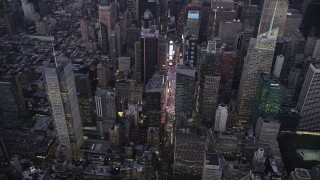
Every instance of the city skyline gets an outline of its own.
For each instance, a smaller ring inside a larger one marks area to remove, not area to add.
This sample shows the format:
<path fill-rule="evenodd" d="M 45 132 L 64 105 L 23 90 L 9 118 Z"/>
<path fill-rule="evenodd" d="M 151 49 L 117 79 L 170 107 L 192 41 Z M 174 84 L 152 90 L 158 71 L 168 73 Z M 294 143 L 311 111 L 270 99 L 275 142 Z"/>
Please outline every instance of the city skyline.
<path fill-rule="evenodd" d="M 319 0 L 216 0 L 212 1 L 100 0 L 0 0 L 0 179 L 74 179 L 199 180 L 240 179 L 244 180 L 263 179 L 320 179 L 320 110 L 319 106 L 320 48 Z"/>

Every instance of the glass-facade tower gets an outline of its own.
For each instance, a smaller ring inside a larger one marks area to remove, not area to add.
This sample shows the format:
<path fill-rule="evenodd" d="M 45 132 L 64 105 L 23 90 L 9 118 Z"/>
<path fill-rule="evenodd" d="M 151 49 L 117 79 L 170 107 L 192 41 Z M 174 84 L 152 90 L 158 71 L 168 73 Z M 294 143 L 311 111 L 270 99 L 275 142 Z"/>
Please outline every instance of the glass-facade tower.
<path fill-rule="evenodd" d="M 264 118 L 268 116 L 277 117 L 280 110 L 280 107 L 284 96 L 284 92 L 285 90 L 284 86 L 280 84 L 278 78 L 264 74 L 261 74 L 260 79 L 260 86 L 258 87 L 256 108 L 257 106 L 256 116 Z"/>
<path fill-rule="evenodd" d="M 50 105 L 51 111 L 51 116 L 53 120 L 54 126 L 60 143 L 67 147 L 68 151 L 67 158 L 71 159 L 72 157 L 77 158 L 79 150 L 82 145 L 83 141 L 83 134 L 81 122 L 77 95 L 74 77 L 72 69 L 72 65 L 67 59 L 60 56 L 59 61 L 57 56 L 56 64 L 52 64 L 48 65 L 44 68 L 44 74 L 45 88 L 48 96 L 48 100 Z"/>

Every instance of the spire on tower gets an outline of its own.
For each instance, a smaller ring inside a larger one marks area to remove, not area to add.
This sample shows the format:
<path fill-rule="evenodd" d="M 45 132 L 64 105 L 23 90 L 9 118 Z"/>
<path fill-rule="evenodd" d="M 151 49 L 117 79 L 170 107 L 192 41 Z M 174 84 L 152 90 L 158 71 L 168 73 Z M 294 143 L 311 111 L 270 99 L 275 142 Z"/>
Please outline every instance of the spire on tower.
<path fill-rule="evenodd" d="M 269 35 L 271 35 L 274 21 L 277 8 L 278 2 L 278 0 L 276 2 L 276 3 L 273 13 L 273 14 L 270 26 L 269 31 Z"/>

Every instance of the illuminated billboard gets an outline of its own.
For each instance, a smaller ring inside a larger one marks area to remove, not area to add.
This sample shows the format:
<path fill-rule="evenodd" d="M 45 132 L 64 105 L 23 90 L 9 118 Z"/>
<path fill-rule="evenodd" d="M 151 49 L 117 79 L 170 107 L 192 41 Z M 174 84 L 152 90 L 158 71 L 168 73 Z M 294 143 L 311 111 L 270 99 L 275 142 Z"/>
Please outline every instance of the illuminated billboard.
<path fill-rule="evenodd" d="M 188 16 L 188 19 L 199 19 L 199 11 L 189 11 L 188 14 L 187 18 Z"/>

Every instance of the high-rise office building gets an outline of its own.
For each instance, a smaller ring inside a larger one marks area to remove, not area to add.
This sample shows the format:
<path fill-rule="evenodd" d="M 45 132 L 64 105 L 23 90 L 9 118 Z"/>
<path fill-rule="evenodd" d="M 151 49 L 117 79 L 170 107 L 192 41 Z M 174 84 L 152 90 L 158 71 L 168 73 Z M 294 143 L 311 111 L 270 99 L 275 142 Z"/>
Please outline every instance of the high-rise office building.
<path fill-rule="evenodd" d="M 264 1 L 260 23 L 258 31 L 258 35 L 262 34 L 269 31 L 269 29 L 275 28 L 279 28 L 278 36 L 281 37 L 283 36 L 284 28 L 284 27 L 286 20 L 288 8 L 289 3 L 288 0 L 264 0 Z"/>
<path fill-rule="evenodd" d="M 284 97 L 284 93 L 285 89 L 283 85 L 281 85 L 279 80 L 277 77 L 271 76 L 265 74 L 261 74 L 260 77 L 260 84 L 257 88 L 256 107 L 256 117 L 269 117 L 267 116 L 277 117 L 279 113 L 281 104 Z"/>
<path fill-rule="evenodd" d="M 29 0 L 22 0 L 21 2 L 23 11 L 24 13 L 25 18 L 29 20 L 36 21 L 38 21 L 40 18 L 39 14 L 36 12 L 35 11 L 34 5 L 31 3 L 27 1 Z"/>
<path fill-rule="evenodd" d="M 117 44 L 116 35 L 114 31 L 112 31 L 110 35 L 109 33 L 109 44 L 110 52 L 111 54 L 116 55 L 117 53 Z"/>
<path fill-rule="evenodd" d="M 216 109 L 215 118 L 214 129 L 215 131 L 224 132 L 226 129 L 227 120 L 228 116 L 228 106 L 224 104 L 219 104 L 218 108 Z"/>
<path fill-rule="evenodd" d="M 314 50 L 312 56 L 314 58 L 319 58 L 320 56 L 320 40 L 319 38 L 316 42 Z"/>
<path fill-rule="evenodd" d="M 115 23 L 115 19 L 114 14 L 115 8 L 114 3 L 108 0 L 101 0 L 99 6 L 99 19 L 100 23 L 106 26 L 107 32 L 107 37 L 109 38 L 110 35 L 113 30 Z"/>
<path fill-rule="evenodd" d="M 114 29 L 116 36 L 117 53 L 117 57 L 122 55 L 122 52 L 124 40 L 123 33 L 124 35 L 123 30 L 124 32 L 123 27 L 123 26 L 118 23 L 117 23 L 114 28 Z"/>
<path fill-rule="evenodd" d="M 186 68 L 182 69 L 181 67 L 181 69 L 177 69 L 176 76 L 176 80 L 175 101 L 175 110 L 176 115 L 180 115 L 189 117 L 190 118 L 192 117 L 194 93 L 195 89 L 195 71 L 194 69 Z"/>
<path fill-rule="evenodd" d="M 159 30 L 154 29 L 155 27 L 151 28 L 153 29 L 142 29 L 141 34 L 141 38 L 140 42 L 135 42 L 135 62 L 134 77 L 136 81 L 145 83 L 145 85 L 155 72 L 159 69 L 158 64 L 158 50 L 159 50 L 158 46 L 158 42 Z"/>
<path fill-rule="evenodd" d="M 113 123 L 115 123 L 116 117 L 116 95 L 114 92 L 108 91 L 104 89 L 98 87 L 96 90 L 95 95 L 96 113 L 99 121 L 98 126 L 102 134 L 108 133 Z"/>
<path fill-rule="evenodd" d="M 312 2 L 308 3 L 306 10 L 306 11 L 304 14 L 301 26 L 301 30 L 302 30 L 304 36 L 307 37 L 311 32 L 315 34 L 313 35 L 319 36 L 320 34 L 320 21 L 319 23 L 318 18 L 314 18 L 320 16 L 320 2 L 317 0 L 312 0 Z"/>
<path fill-rule="evenodd" d="M 184 65 L 188 65 L 191 67 L 196 67 L 197 65 L 197 59 L 198 49 L 199 41 L 198 43 L 199 38 L 200 20 L 200 10 L 194 10 L 198 8 L 196 7 L 191 6 L 187 8 L 186 27 L 185 26 L 183 37 L 183 45 L 185 50 L 183 51 L 183 55 Z"/>
<path fill-rule="evenodd" d="M 270 143 L 278 141 L 277 140 L 278 133 L 280 128 L 280 124 L 278 120 L 276 120 L 268 118 L 259 118 L 257 121 L 257 123 L 255 129 L 255 135 L 256 139 L 260 142 L 266 142 Z"/>
<path fill-rule="evenodd" d="M 211 9 L 211 7 L 205 7 L 203 6 L 202 8 L 200 22 L 199 35 L 199 39 L 201 42 L 205 42 L 208 41 L 208 31 L 212 31 L 212 24 L 210 24 L 210 20 L 213 18 L 210 19 L 210 15 L 211 17 L 213 12 Z"/>
<path fill-rule="evenodd" d="M 200 12 L 195 10 L 191 10 L 189 11 L 188 12 L 186 22 L 186 31 L 188 34 L 193 35 L 198 37 L 199 36 L 200 22 Z"/>
<path fill-rule="evenodd" d="M 2 1 L 0 11 L 0 19 L 2 23 L 1 23 L 2 25 L 1 26 L 5 28 L 6 32 L 11 36 L 14 35 L 15 31 L 16 31 L 15 27 L 18 23 L 14 21 L 14 17 L 15 13 L 13 12 L 17 12 L 14 5 L 8 1 L 7 0 L 3 0 L 5 1 Z M 18 2 L 17 3 L 18 5 Z"/>
<path fill-rule="evenodd" d="M 139 0 L 127 0 L 126 3 L 126 7 L 128 11 L 132 12 L 133 17 L 132 18 L 137 20 L 139 19 L 139 15 L 137 13 L 137 7 L 138 9 L 137 5 L 137 1 Z"/>
<path fill-rule="evenodd" d="M 258 25 L 259 19 L 259 7 L 256 5 L 249 4 L 245 4 L 243 7 L 242 11 L 241 9 L 241 14 L 240 18 L 241 22 L 247 22 L 249 26 L 250 27 L 256 27 Z"/>
<path fill-rule="evenodd" d="M 198 38 L 197 36 L 193 36 L 187 35 L 189 36 L 184 37 L 184 44 L 183 44 L 185 51 L 183 51 L 183 64 L 192 67 L 197 67 L 198 62 L 198 44 L 199 46 Z"/>
<path fill-rule="evenodd" d="M 80 20 L 80 26 L 81 38 L 83 41 L 87 41 L 89 38 L 88 25 L 85 19 L 81 19 L 83 20 Z"/>
<path fill-rule="evenodd" d="M 117 94 L 117 109 L 118 107 L 119 111 L 124 110 L 124 105 L 128 103 L 130 100 L 134 100 L 138 102 L 140 105 L 142 102 L 142 95 L 144 91 L 144 85 L 141 83 L 137 83 L 136 81 L 132 80 L 119 80 L 121 81 L 116 81 L 115 86 L 115 90 Z"/>
<path fill-rule="evenodd" d="M 163 122 L 164 111 L 165 111 L 163 106 L 164 102 L 164 97 L 166 93 L 165 86 L 165 79 L 164 75 L 155 74 L 148 82 L 146 86 L 145 95 L 145 100 L 146 102 L 144 108 L 145 113 L 147 117 L 145 122 L 146 126 L 159 127 Z"/>
<path fill-rule="evenodd" d="M 232 88 L 234 76 L 235 76 L 236 68 L 236 64 L 238 64 L 239 58 L 236 52 L 234 51 L 223 51 L 222 53 L 221 70 L 221 74 L 220 89 L 222 89 L 225 94 L 221 93 L 220 95 L 230 96 L 229 95 Z M 230 98 L 225 97 L 225 99 L 229 99 Z"/>
<path fill-rule="evenodd" d="M 155 24 L 156 20 L 154 16 L 149 9 L 147 9 L 142 16 L 140 22 L 141 28 L 149 28 L 153 25 L 157 25 Z"/>
<path fill-rule="evenodd" d="M 167 61 L 167 44 L 165 40 L 163 39 L 159 39 L 158 42 L 158 63 L 157 67 L 160 68 L 166 65 Z"/>
<path fill-rule="evenodd" d="M 225 49 L 229 51 L 233 51 L 236 50 L 238 41 L 238 35 L 242 29 L 242 22 L 241 24 L 240 20 L 235 20 L 233 21 L 226 21 L 224 22 L 220 21 L 219 32 L 219 37 L 221 38 L 221 42 L 226 45 Z"/>
<path fill-rule="evenodd" d="M 95 126 L 94 121 L 93 123 L 94 108 L 94 104 L 92 100 L 91 83 L 91 81 L 89 77 L 89 74 L 74 74 L 77 94 L 79 105 L 80 114 L 81 118 L 81 122 L 83 127 L 87 127 L 90 126 L 90 127 Z"/>
<path fill-rule="evenodd" d="M 147 145 L 150 146 L 159 147 L 160 143 L 160 128 L 156 127 L 149 127 L 147 133 Z"/>
<path fill-rule="evenodd" d="M 135 42 L 140 40 L 141 36 L 140 34 L 141 30 L 138 28 L 134 26 L 136 25 L 132 25 L 132 26 L 127 28 L 126 31 L 126 42 L 127 48 L 134 49 L 134 44 Z"/>
<path fill-rule="evenodd" d="M 203 164 L 205 148 L 205 140 L 204 129 L 199 127 L 191 127 L 191 124 L 180 121 L 175 131 L 174 162 L 173 168 L 174 174 L 174 179 L 200 179 L 203 171 Z"/>
<path fill-rule="evenodd" d="M 306 76 L 304 82 L 299 98 L 297 105 L 297 109 L 301 114 L 301 118 L 298 126 L 298 130 L 307 131 L 320 131 L 320 95 L 319 90 L 320 90 L 319 86 L 320 76 L 320 64 L 318 63 L 311 63 L 310 65 Z"/>
<path fill-rule="evenodd" d="M 315 49 L 318 38 L 316 37 L 309 36 L 306 38 L 306 42 L 304 51 L 304 55 L 307 56 L 312 56 Z"/>
<path fill-rule="evenodd" d="M 201 56 L 201 62 L 199 62 L 198 71 L 198 83 L 200 91 L 200 98 L 200 112 L 206 120 L 213 122 L 215 111 L 218 101 L 219 94 L 221 67 L 220 69 L 221 61 L 221 52 L 217 51 L 215 46 L 213 51 L 212 51 L 207 48 L 206 50 L 202 51 Z M 211 42 L 209 42 L 210 46 Z"/>
<path fill-rule="evenodd" d="M 125 137 L 124 129 L 121 125 L 121 124 L 116 123 L 112 125 L 109 131 L 109 135 L 110 143 L 111 145 L 116 147 L 120 146 L 124 143 Z"/>
<path fill-rule="evenodd" d="M 219 28 L 220 22 L 232 21 L 235 19 L 237 19 L 237 11 L 233 8 L 235 7 L 235 3 L 234 1 L 224 0 L 216 0 L 211 2 L 211 7 L 213 11 L 214 12 L 210 15 L 214 16 L 213 19 L 213 36 L 218 36 L 219 32 Z"/>
<path fill-rule="evenodd" d="M 104 53 L 108 53 L 109 52 L 108 33 L 107 26 L 103 25 L 105 24 L 100 24 L 99 38 L 99 42 L 102 49 L 103 54 Z"/>
<path fill-rule="evenodd" d="M 274 66 L 273 73 L 276 77 L 280 78 L 281 73 L 284 61 L 284 56 L 282 55 L 278 55 L 276 58 L 275 64 Z"/>
<path fill-rule="evenodd" d="M 159 18 L 159 13 L 157 7 L 158 6 L 156 0 L 138 0 L 136 3 L 136 8 L 137 20 L 139 20 L 141 22 L 140 20 L 144 18 L 144 14 L 146 11 L 147 10 L 150 12 L 155 19 Z M 140 25 L 141 27 L 141 24 Z"/>
<path fill-rule="evenodd" d="M 118 60 L 118 70 L 121 72 L 127 72 L 131 69 L 130 58 L 131 57 L 127 57 L 123 56 L 124 57 L 119 57 Z"/>
<path fill-rule="evenodd" d="M 285 23 L 283 36 L 288 36 L 292 35 L 295 31 L 298 31 L 301 24 L 302 18 L 302 16 L 298 10 L 294 9 L 289 9 L 287 15 Z"/>
<path fill-rule="evenodd" d="M 67 147 L 68 153 L 67 158 L 70 159 L 73 157 L 78 157 L 79 150 L 82 145 L 83 141 L 83 133 L 81 123 L 81 119 L 80 115 L 77 95 L 74 76 L 72 70 L 72 64 L 65 58 L 60 54 L 56 59 L 56 64 L 48 64 L 44 69 L 44 74 L 45 88 L 48 96 L 48 100 L 51 108 L 51 115 L 55 129 L 57 133 L 58 139 L 60 143 Z"/>
<path fill-rule="evenodd" d="M 97 71 L 98 81 L 99 87 L 106 89 L 111 77 L 111 73 L 112 73 L 107 63 L 99 63 L 97 66 Z"/>
<path fill-rule="evenodd" d="M 247 54 L 245 58 L 242 73 L 238 95 L 239 107 L 239 115 L 246 119 L 253 115 L 254 111 L 255 97 L 256 99 L 257 89 L 260 83 L 260 73 L 270 74 L 272 64 L 274 51 L 278 32 L 278 28 L 272 30 L 265 33 L 261 34 L 256 38 L 251 38 Z"/>
<path fill-rule="evenodd" d="M 25 119 L 26 111 L 21 87 L 17 81 L 16 79 L 15 81 L 11 82 L 0 82 L 0 105 L 1 103 L 0 112 L 0 123 L 2 127 L 9 128 L 17 128 L 22 126 L 25 121 Z"/>

